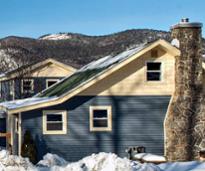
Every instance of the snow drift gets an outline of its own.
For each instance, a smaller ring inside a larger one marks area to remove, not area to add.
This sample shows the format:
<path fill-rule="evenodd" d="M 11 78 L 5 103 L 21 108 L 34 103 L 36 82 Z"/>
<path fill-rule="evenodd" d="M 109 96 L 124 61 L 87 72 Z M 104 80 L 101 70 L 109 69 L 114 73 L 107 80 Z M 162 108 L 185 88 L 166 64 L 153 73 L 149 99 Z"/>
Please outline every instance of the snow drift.
<path fill-rule="evenodd" d="M 77 162 L 73 163 L 69 163 L 62 158 L 57 155 L 48 153 L 43 158 L 36 166 L 30 163 L 28 159 L 13 155 L 9 155 L 8 151 L 4 150 L 0 150 L 0 171 L 27 171 L 25 170 L 34 171 L 161 171 L 159 167 L 155 165 L 151 164 L 142 164 L 135 162 L 133 162 L 125 158 L 121 158 L 119 157 L 115 154 L 109 153 L 105 153 L 93 154 L 90 156 L 88 156 Z"/>
<path fill-rule="evenodd" d="M 31 163 L 30 163 L 28 159 L 13 155 L 9 155 L 8 151 L 4 150 L 0 150 L 0 171 L 200 171 L 205 170 L 205 163 L 195 161 L 193 162 L 186 162 L 166 163 L 157 165 L 150 163 L 146 163 L 142 164 L 138 162 L 128 160 L 127 158 L 119 158 L 116 154 L 110 153 L 103 153 L 93 154 L 82 159 L 77 162 L 69 163 L 62 158 L 55 154 L 47 153 L 39 163 L 35 166 Z M 149 157 L 150 159 L 150 154 Z"/>
<path fill-rule="evenodd" d="M 32 165 L 34 164 L 31 164 L 28 158 L 25 158 L 13 155 L 9 155 L 9 152 L 5 150 L 1 150 L 0 153 L 0 171 L 24 171 L 28 170 L 30 171 L 34 171 L 36 170 L 35 166 Z"/>

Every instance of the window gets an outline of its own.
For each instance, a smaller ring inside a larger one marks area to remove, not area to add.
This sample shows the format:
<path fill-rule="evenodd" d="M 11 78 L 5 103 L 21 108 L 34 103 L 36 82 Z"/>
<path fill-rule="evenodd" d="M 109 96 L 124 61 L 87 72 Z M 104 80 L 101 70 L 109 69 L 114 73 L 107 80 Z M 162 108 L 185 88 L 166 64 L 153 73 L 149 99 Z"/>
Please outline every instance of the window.
<path fill-rule="evenodd" d="M 34 89 L 34 80 L 32 79 L 23 79 L 22 82 L 21 90 L 23 94 L 32 93 L 33 93 Z"/>
<path fill-rule="evenodd" d="M 48 111 L 43 111 L 43 134 L 66 134 L 67 132 L 67 112 L 65 111 L 61 111 L 57 110 L 53 111 L 47 110 Z"/>
<path fill-rule="evenodd" d="M 147 71 L 146 75 L 147 77 L 147 81 L 161 81 L 161 62 L 149 62 L 145 63 L 147 64 Z"/>
<path fill-rule="evenodd" d="M 112 117 L 111 106 L 91 106 L 90 109 L 90 131 L 112 131 Z"/>
<path fill-rule="evenodd" d="M 47 79 L 46 82 L 46 88 L 47 88 L 51 86 L 59 81 L 59 79 Z"/>

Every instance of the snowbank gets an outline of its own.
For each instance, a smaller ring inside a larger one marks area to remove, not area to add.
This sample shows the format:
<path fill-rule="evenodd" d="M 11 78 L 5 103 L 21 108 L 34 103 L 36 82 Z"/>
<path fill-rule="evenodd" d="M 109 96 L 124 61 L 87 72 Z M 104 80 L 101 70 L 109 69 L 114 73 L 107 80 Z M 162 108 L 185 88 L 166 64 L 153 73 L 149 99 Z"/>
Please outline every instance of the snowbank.
<path fill-rule="evenodd" d="M 132 170 L 133 171 L 162 171 L 159 166 L 150 163 L 146 163 L 142 164 L 135 162 L 131 162 Z"/>
<path fill-rule="evenodd" d="M 47 153 L 43 158 L 43 160 L 39 161 L 37 165 L 37 166 L 41 166 L 50 167 L 57 165 L 58 166 L 65 166 L 69 163 L 62 158 L 55 154 Z"/>
<path fill-rule="evenodd" d="M 162 170 L 167 171 L 205 171 L 205 162 L 191 161 L 193 162 L 182 162 L 166 163 L 160 164 L 159 166 Z"/>
<path fill-rule="evenodd" d="M 33 164 L 31 164 L 27 158 L 25 158 L 13 155 L 9 155 L 9 152 L 5 150 L 1 150 L 0 153 L 0 171 L 27 171 L 25 170 L 33 171 L 37 171 L 37 170 Z"/>
<path fill-rule="evenodd" d="M 38 165 L 42 165 L 52 167 L 50 168 L 51 170 L 58 169 L 63 169 L 67 171 L 116 171 L 126 171 L 124 170 L 131 171 L 132 169 L 130 160 L 117 157 L 117 155 L 109 153 L 100 153 L 98 154 L 93 154 L 90 156 L 86 157 L 79 161 L 74 163 L 71 163 L 65 166 L 65 160 L 62 159 L 55 155 L 49 154 L 45 155 L 43 160 L 38 163 Z M 56 167 L 56 159 L 58 161 L 57 164 L 59 166 L 60 166 L 59 163 L 63 164 L 64 166 L 60 165 L 63 167 Z"/>
<path fill-rule="evenodd" d="M 65 167 L 63 168 L 67 171 L 161 171 L 161 169 L 157 166 L 153 164 L 141 164 L 137 162 L 133 162 L 125 158 L 121 158 L 116 155 L 117 154 L 109 153 L 102 153 L 104 152 L 97 154 L 93 154 L 90 156 L 86 157 L 79 161 L 74 163 L 69 164 Z M 53 167 L 52 170 L 54 169 Z"/>
<path fill-rule="evenodd" d="M 69 163 L 62 158 L 57 155 L 48 153 L 43 158 L 36 166 L 30 163 L 28 159 L 12 155 L 8 155 L 10 154 L 5 150 L 0 150 L 0 171 L 201 171 L 205 170 L 205 163 L 195 161 L 191 162 L 185 162 L 165 163 L 157 165 L 150 163 L 146 163 L 142 164 L 138 162 L 132 161 L 125 158 L 121 158 L 114 154 L 110 153 L 105 153 L 93 154 L 82 159 L 77 162 Z M 153 157 L 150 153 L 147 157 L 153 159 Z"/>
<path fill-rule="evenodd" d="M 25 170 L 32 171 L 161 171 L 159 167 L 153 164 L 141 164 L 137 162 L 133 162 L 125 158 L 121 158 L 119 157 L 115 154 L 109 153 L 105 153 L 93 154 L 90 156 L 88 156 L 77 162 L 73 163 L 69 163 L 62 158 L 57 155 L 48 153 L 43 158 L 36 166 L 32 165 L 27 158 L 17 157 L 19 156 L 9 155 L 9 153 L 5 150 L 1 150 L 0 153 L 0 171 L 27 171 Z"/>
<path fill-rule="evenodd" d="M 148 162 L 166 162 L 166 158 L 163 156 L 155 155 L 147 153 L 138 153 L 137 155 L 136 153 L 134 157 L 139 160 L 142 160 Z"/>
<path fill-rule="evenodd" d="M 29 98 L 23 99 L 19 99 L 11 101 L 7 101 L 0 103 L 1 106 L 6 108 L 9 109 L 14 109 L 26 106 L 31 105 L 37 104 L 50 101 L 55 100 L 58 98 L 54 96 L 52 97 L 36 97 L 34 96 Z"/>
<path fill-rule="evenodd" d="M 84 164 L 87 169 L 91 171 L 95 170 L 100 171 L 113 171 L 117 170 L 118 171 L 131 170 L 131 168 L 130 161 L 128 159 L 124 159 L 117 157 L 117 155 L 109 153 L 101 153 L 97 154 L 94 154 L 83 159 L 80 162 Z"/>

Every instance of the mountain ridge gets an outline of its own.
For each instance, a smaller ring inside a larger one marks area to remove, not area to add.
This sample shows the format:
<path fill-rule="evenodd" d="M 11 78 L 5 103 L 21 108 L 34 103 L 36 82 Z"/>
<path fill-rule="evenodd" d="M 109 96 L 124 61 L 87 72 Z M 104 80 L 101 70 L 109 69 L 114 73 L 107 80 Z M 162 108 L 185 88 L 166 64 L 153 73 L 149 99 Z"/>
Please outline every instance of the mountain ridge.
<path fill-rule="evenodd" d="M 153 41 L 159 39 L 164 39 L 170 42 L 171 40 L 170 32 L 160 30 L 146 29 L 131 29 L 107 35 L 93 36 L 86 35 L 77 33 L 63 33 L 51 34 L 43 35 L 36 39 L 34 38 L 14 36 L 10 36 L 0 39 L 0 59 L 1 61 L 6 58 L 10 58 L 10 60 L 13 60 L 16 66 L 10 66 L 7 68 L 14 68 L 26 64 L 46 59 L 47 58 L 53 58 L 59 61 L 72 66 L 76 68 L 79 68 L 88 63 L 92 61 L 111 54 L 117 54 L 137 44 Z M 205 48 L 205 41 L 203 38 L 203 53 Z M 50 40 L 48 36 L 50 37 L 55 40 Z M 58 36 L 62 36 L 60 40 Z M 64 39 L 67 35 L 68 39 Z"/>

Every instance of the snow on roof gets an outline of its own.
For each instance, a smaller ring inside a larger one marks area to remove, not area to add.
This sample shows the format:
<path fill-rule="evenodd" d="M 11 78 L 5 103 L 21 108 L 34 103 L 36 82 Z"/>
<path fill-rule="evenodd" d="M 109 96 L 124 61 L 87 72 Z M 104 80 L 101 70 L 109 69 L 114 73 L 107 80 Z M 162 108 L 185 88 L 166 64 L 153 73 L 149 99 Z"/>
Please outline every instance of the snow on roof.
<path fill-rule="evenodd" d="M 48 101 L 58 99 L 55 97 L 30 97 L 32 98 L 21 99 L 10 101 L 8 101 L 0 103 L 0 105 L 8 109 L 12 109 L 10 110 L 14 109 L 30 105 L 32 105 L 41 103 L 46 102 Z"/>
<path fill-rule="evenodd" d="M 143 44 L 136 45 L 135 47 L 121 53 L 115 56 L 110 55 L 102 58 L 96 61 L 94 61 L 83 67 L 70 76 L 62 80 L 53 86 L 45 90 L 37 95 L 39 97 L 45 97 L 60 96 L 73 90 L 93 79 L 103 73 L 108 69 L 118 64 L 132 56 L 144 48 L 148 44 L 143 43 Z"/>
<path fill-rule="evenodd" d="M 133 55 L 145 47 L 145 43 L 141 44 L 136 45 L 130 49 L 127 50 L 115 56 L 110 55 L 99 59 L 96 61 L 94 61 L 83 67 L 79 70 L 77 71 L 80 72 L 87 70 L 103 68 L 106 68 L 116 63 L 118 63 L 129 57 Z"/>

